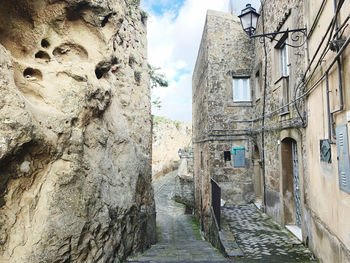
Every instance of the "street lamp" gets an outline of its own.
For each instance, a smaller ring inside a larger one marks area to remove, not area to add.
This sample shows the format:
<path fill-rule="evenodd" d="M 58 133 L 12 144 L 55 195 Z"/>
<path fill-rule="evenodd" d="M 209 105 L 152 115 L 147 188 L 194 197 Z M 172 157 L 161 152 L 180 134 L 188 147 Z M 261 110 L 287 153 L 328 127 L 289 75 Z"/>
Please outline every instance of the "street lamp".
<path fill-rule="evenodd" d="M 243 30 L 247 33 L 250 38 L 263 37 L 267 37 L 270 39 L 274 40 L 274 36 L 280 34 L 300 32 L 305 36 L 306 36 L 306 28 L 294 29 L 290 29 L 282 31 L 275 32 L 263 34 L 254 35 L 255 30 L 256 30 L 258 19 L 260 15 L 255 11 L 257 10 L 250 5 L 252 4 L 247 4 L 245 8 L 242 10 L 240 15 L 238 16 L 240 19 Z M 296 37 L 295 39 L 296 40 L 292 39 L 293 41 L 297 41 L 300 37 Z M 297 47 L 301 47 L 299 46 L 294 46 L 290 45 L 288 46 Z"/>
<path fill-rule="evenodd" d="M 251 37 L 255 31 L 257 26 L 257 22 L 260 15 L 255 11 L 257 10 L 250 5 L 252 4 L 248 4 L 245 6 L 247 7 L 242 10 L 241 15 L 237 16 L 240 18 L 242 27 L 245 32 Z"/>

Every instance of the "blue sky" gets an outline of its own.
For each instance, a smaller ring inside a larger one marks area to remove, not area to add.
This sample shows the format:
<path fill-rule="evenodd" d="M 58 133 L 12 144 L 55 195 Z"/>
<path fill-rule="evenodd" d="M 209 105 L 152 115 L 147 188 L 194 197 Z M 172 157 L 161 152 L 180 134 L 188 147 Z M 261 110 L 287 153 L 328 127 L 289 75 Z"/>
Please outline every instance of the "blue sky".
<path fill-rule="evenodd" d="M 152 91 L 152 97 L 160 97 L 162 104 L 162 109 L 152 109 L 153 114 L 177 120 L 192 122 L 192 74 L 196 59 L 204 25 L 207 10 L 211 9 L 225 12 L 229 12 L 230 0 L 143 0 L 141 3 L 143 9 L 148 12 L 149 16 L 148 23 L 148 58 L 151 65 L 161 68 L 168 78 L 169 82 L 169 87 L 156 89 Z M 244 0 L 233 0 L 232 4 L 237 13 L 244 8 L 248 2 L 258 9 L 259 0 L 254 0 L 249 2 Z"/>
<path fill-rule="evenodd" d="M 154 15 L 161 16 L 165 13 L 168 12 L 174 12 L 175 14 L 175 18 L 176 18 L 181 7 L 182 7 L 185 0 L 169 1 L 155 1 L 147 0 L 149 1 L 144 1 L 145 4 L 143 4 L 147 7 L 148 11 L 152 12 Z"/>

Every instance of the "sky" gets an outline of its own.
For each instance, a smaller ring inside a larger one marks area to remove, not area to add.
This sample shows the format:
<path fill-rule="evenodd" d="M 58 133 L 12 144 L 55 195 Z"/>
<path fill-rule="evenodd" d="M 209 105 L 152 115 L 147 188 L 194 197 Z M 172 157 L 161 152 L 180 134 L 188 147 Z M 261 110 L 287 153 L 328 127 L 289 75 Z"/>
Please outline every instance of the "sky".
<path fill-rule="evenodd" d="M 152 98 L 159 97 L 162 103 L 162 109 L 152 108 L 152 114 L 159 116 L 163 116 L 171 119 L 192 122 L 192 75 L 195 64 L 204 26 L 206 13 L 208 9 L 226 12 L 230 10 L 230 0 L 142 0 L 141 5 L 144 10 L 149 14 L 148 23 L 148 59 L 150 64 L 155 67 L 160 67 L 162 72 L 166 75 L 169 82 L 169 87 L 165 88 L 157 88 L 152 91 Z M 260 0 L 232 0 L 234 10 L 238 15 L 248 2 L 258 10 Z"/>

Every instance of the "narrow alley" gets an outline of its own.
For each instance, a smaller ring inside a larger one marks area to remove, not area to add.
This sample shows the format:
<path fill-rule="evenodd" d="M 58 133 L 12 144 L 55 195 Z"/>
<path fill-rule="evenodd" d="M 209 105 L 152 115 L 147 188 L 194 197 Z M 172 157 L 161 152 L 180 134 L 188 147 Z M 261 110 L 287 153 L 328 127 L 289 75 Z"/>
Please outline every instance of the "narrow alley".
<path fill-rule="evenodd" d="M 175 202 L 172 198 L 174 194 L 175 182 L 175 178 L 177 171 L 168 174 L 158 179 L 154 184 L 155 197 L 157 213 L 157 227 L 158 243 L 154 245 L 142 255 L 131 259 L 127 262 L 214 262 L 227 262 L 227 259 L 223 256 L 207 242 L 202 239 L 197 224 L 192 215 L 185 215 L 185 209 L 184 205 Z"/>
<path fill-rule="evenodd" d="M 142 254 L 129 259 L 128 262 L 141 262 L 145 263 L 158 262 L 260 262 L 272 263 L 287 262 L 312 262 L 312 253 L 302 245 L 302 243 L 285 229 L 283 229 L 269 217 L 265 214 L 258 211 L 253 205 L 235 206 L 230 206 L 222 208 L 223 224 L 222 232 L 230 232 L 235 238 L 236 246 L 242 251 L 243 257 L 226 258 L 221 253 L 207 242 L 202 239 L 198 224 L 194 216 L 185 214 L 185 206 L 176 202 L 173 200 L 175 185 L 176 170 L 160 178 L 154 182 L 155 196 L 157 211 L 157 227 L 158 243 L 154 245 Z"/>

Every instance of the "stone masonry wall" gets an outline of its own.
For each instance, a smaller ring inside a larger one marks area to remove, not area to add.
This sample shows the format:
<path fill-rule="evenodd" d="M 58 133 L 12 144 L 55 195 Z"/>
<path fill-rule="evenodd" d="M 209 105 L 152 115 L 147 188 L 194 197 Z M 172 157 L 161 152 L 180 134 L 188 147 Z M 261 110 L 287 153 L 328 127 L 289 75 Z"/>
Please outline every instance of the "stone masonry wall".
<path fill-rule="evenodd" d="M 194 162 L 193 166 L 195 195 L 195 213 L 199 219 L 202 231 L 206 225 L 204 222 L 204 214 L 210 214 L 210 191 L 209 186 L 210 182 L 209 175 L 208 162 L 209 158 L 208 143 L 205 139 L 208 132 L 208 102 L 207 104 L 208 97 L 207 92 L 208 70 L 208 56 L 207 25 L 205 24 L 197 59 L 192 78 L 192 110 L 193 154 Z"/>
<path fill-rule="evenodd" d="M 10 1 L 0 0 L 0 210 L 0 262 L 118 262 L 134 251 L 142 250 L 155 241 L 155 213 L 151 175 L 151 158 L 150 154 L 151 134 L 150 94 L 146 56 L 146 16 L 139 8 L 139 1 L 121 0 L 99 1 L 95 0 L 35 1 L 20 0 Z"/>
<path fill-rule="evenodd" d="M 194 156 L 195 200 L 196 213 L 200 219 L 201 225 L 208 239 L 213 233 L 211 207 L 211 178 L 215 179 L 219 184 L 222 190 L 222 198 L 229 203 L 246 203 L 253 199 L 253 194 L 251 154 L 251 143 L 248 131 L 240 135 L 240 130 L 248 128 L 247 124 L 232 124 L 234 119 L 249 119 L 251 115 L 251 103 L 233 104 L 232 77 L 249 76 L 251 72 L 252 60 L 254 56 L 253 47 L 248 38 L 241 30 L 238 18 L 232 15 L 209 10 L 207 16 L 193 77 L 193 134 Z M 232 146 L 241 147 L 246 147 L 246 168 L 233 168 Z M 224 162 L 224 151 L 231 151 L 231 162 Z"/>
<path fill-rule="evenodd" d="M 245 122 L 232 122 L 239 120 L 250 120 L 252 113 L 251 114 L 252 104 L 249 102 L 233 102 L 232 77 L 248 77 L 251 73 L 251 69 L 254 56 L 253 46 L 246 34 L 242 32 L 240 22 L 236 15 L 212 11 L 208 11 L 208 31 L 209 53 L 208 62 L 209 66 L 208 83 L 208 97 L 209 111 L 208 115 L 209 131 L 208 135 L 211 139 L 209 149 L 211 158 L 209 162 L 210 168 L 210 176 L 219 183 L 222 191 L 222 197 L 226 202 L 239 204 L 248 202 L 253 199 L 252 166 L 252 155 L 251 144 L 248 130 L 250 125 Z M 246 167 L 240 168 L 234 168 L 232 147 L 245 147 Z M 231 154 L 231 161 L 224 161 L 224 151 L 229 151 Z"/>
<path fill-rule="evenodd" d="M 276 47 L 277 42 L 282 36 L 278 36 L 274 42 L 266 39 L 267 55 L 267 83 L 266 98 L 265 139 L 264 147 L 265 153 L 266 207 L 268 213 L 281 223 L 284 223 L 284 210 L 282 190 L 280 143 L 287 137 L 291 138 L 296 141 L 298 146 L 299 175 L 301 186 L 304 181 L 304 172 L 306 168 L 306 164 L 302 157 L 305 150 L 304 142 L 305 138 L 305 131 L 302 127 L 302 123 L 293 105 L 289 106 L 288 110 L 282 109 L 283 85 L 285 85 L 284 79 L 281 76 L 278 50 Z M 280 1 L 270 0 L 264 1 L 265 27 L 265 32 L 275 32 L 279 30 L 285 30 L 289 28 L 304 28 L 303 15 L 303 1 L 286 0 Z M 289 101 L 293 100 L 297 86 L 300 82 L 304 69 L 305 55 L 306 57 L 305 46 L 298 48 L 288 48 L 289 60 L 289 77 L 287 81 L 289 86 Z M 255 42 L 256 58 L 252 76 L 255 82 L 260 83 L 260 97 L 255 92 L 255 97 L 254 118 L 260 118 L 263 111 L 263 89 L 264 67 L 265 62 L 263 44 L 256 39 Z M 254 131 L 258 132 L 256 140 L 256 145 L 260 152 L 262 151 L 261 146 L 261 135 L 260 133 L 262 126 L 261 118 L 260 120 L 254 122 Z M 262 33 L 262 17 L 260 17 L 258 27 L 256 34 Z M 287 42 L 293 45 L 301 44 L 301 40 L 298 42 L 293 42 L 290 35 Z M 298 104 L 302 116 L 304 116 L 304 109 L 303 102 Z M 301 94 L 302 89 L 298 89 L 297 95 Z M 304 197 L 304 193 L 302 193 L 302 202 Z"/>
<path fill-rule="evenodd" d="M 191 151 L 184 151 L 181 157 L 178 171 L 175 180 L 175 199 L 176 201 L 184 204 L 189 207 L 194 207 L 194 192 L 193 169 L 193 156 Z"/>

